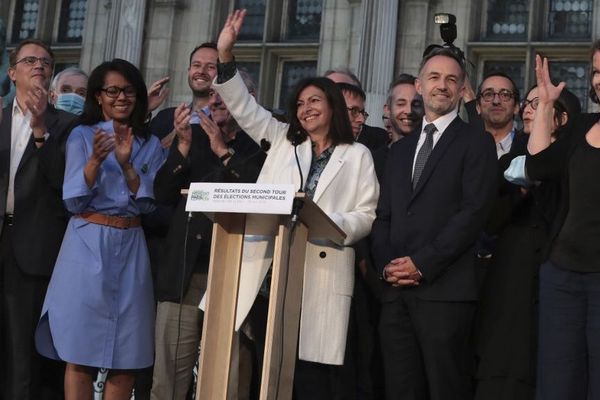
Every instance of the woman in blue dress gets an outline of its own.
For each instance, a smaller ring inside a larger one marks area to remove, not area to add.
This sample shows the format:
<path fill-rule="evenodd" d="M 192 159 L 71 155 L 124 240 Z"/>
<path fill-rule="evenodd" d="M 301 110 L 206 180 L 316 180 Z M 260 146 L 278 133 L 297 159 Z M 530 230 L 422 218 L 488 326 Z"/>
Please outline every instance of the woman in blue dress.
<path fill-rule="evenodd" d="M 92 381 L 97 368 L 111 369 L 105 387 L 104 399 L 129 399 L 134 383 L 134 370 L 151 366 L 153 361 L 154 303 L 148 253 L 140 221 L 140 214 L 153 211 L 153 179 L 163 159 L 159 140 L 143 130 L 148 104 L 147 90 L 139 70 L 127 61 L 117 59 L 100 65 L 90 74 L 88 92 L 80 125 L 73 130 L 67 142 L 63 197 L 66 208 L 72 213 L 51 280 L 36 333 L 36 345 L 41 355 L 66 362 L 65 399 L 93 399 Z"/>

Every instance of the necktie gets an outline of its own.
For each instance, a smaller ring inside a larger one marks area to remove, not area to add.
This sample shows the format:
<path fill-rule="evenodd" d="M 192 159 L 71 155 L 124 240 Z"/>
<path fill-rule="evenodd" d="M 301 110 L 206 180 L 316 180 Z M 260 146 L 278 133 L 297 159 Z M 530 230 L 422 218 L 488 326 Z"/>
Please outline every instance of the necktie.
<path fill-rule="evenodd" d="M 433 148 L 433 135 L 437 130 L 434 124 L 430 123 L 431 124 L 426 125 L 424 129 L 426 136 L 425 140 L 418 153 L 415 164 L 413 176 L 413 189 L 416 187 L 422 172 L 430 155 Z"/>

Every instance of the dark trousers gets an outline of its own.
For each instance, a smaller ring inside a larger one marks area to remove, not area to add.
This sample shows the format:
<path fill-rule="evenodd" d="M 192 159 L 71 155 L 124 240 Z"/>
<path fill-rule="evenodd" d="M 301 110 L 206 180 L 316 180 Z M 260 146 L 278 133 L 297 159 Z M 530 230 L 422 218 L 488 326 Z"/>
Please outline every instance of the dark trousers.
<path fill-rule="evenodd" d="M 48 278 L 32 276 L 23 273 L 17 264 L 11 244 L 11 236 L 12 227 L 5 224 L 0 235 L 0 399 L 7 400 L 30 400 L 62 398 L 62 365 L 42 357 L 37 353 L 34 343 L 34 335 L 40 315 L 48 283 Z"/>
<path fill-rule="evenodd" d="M 542 265 L 540 272 L 539 311 L 539 332 L 537 398 L 541 400 L 589 400 L 600 399 L 600 273 L 580 273 L 560 268 L 551 262 L 547 262 Z"/>
<path fill-rule="evenodd" d="M 336 398 L 337 384 L 339 378 L 340 366 L 330 365 L 312 362 L 297 360 L 295 367 L 294 376 L 293 400 L 332 400 Z"/>
<path fill-rule="evenodd" d="M 470 338 L 475 307 L 475 302 L 452 302 L 430 301 L 418 299 L 410 289 L 401 291 L 395 300 L 382 302 L 379 328 L 384 368 L 386 400 L 458 400 L 473 399 L 473 352 Z"/>

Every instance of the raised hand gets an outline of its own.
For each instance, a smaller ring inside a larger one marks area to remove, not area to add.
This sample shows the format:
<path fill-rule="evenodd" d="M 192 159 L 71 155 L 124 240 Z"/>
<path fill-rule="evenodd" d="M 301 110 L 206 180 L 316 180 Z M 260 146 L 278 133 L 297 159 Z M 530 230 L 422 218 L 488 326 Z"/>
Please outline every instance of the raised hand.
<path fill-rule="evenodd" d="M 191 114 L 191 110 L 189 106 L 184 103 L 182 103 L 175 109 L 174 114 L 174 126 L 178 140 L 178 149 L 183 156 L 187 157 L 191 144 L 192 138 L 192 130 L 190 124 Z"/>
<path fill-rule="evenodd" d="M 218 125 L 211 119 L 203 113 L 199 113 L 200 117 L 200 124 L 203 129 L 206 133 L 208 137 L 210 142 L 210 146 L 213 153 L 220 157 L 226 154 L 228 150 L 227 146 L 225 143 L 222 132 Z"/>
<path fill-rule="evenodd" d="M 30 125 L 36 137 L 42 137 L 45 133 L 46 129 L 44 120 L 44 116 L 48 103 L 48 93 L 44 87 L 37 81 L 32 81 L 32 88 L 27 92 L 25 100 L 25 106 L 28 108 L 32 115 L 31 123 Z"/>
<path fill-rule="evenodd" d="M 236 10 L 228 16 L 223 28 L 220 33 L 217 44 L 219 59 L 222 62 L 228 62 L 233 60 L 232 49 L 237 40 L 243 21 L 247 11 L 245 9 L 241 10 Z"/>
<path fill-rule="evenodd" d="M 106 158 L 111 151 L 115 148 L 115 140 L 113 135 L 110 135 L 100 129 L 96 129 L 93 142 L 93 148 L 92 159 L 98 164 L 102 163 Z"/>
<path fill-rule="evenodd" d="M 548 64 L 548 59 L 537 54 L 536 57 L 536 64 L 535 68 L 539 101 L 540 103 L 553 104 L 558 99 L 560 94 L 565 86 L 565 82 L 561 82 L 557 85 L 555 85 L 551 82 Z"/>
<path fill-rule="evenodd" d="M 148 111 L 152 112 L 160 106 L 164 101 L 169 93 L 169 89 L 165 85 L 169 82 L 170 78 L 168 77 L 164 77 L 154 82 L 149 88 L 148 91 Z"/>
<path fill-rule="evenodd" d="M 114 149 L 115 156 L 118 162 L 121 166 L 125 166 L 130 160 L 132 150 L 133 138 L 132 128 L 124 124 L 120 124 L 114 121 L 114 128 L 115 132 L 114 139 L 115 144 Z"/>

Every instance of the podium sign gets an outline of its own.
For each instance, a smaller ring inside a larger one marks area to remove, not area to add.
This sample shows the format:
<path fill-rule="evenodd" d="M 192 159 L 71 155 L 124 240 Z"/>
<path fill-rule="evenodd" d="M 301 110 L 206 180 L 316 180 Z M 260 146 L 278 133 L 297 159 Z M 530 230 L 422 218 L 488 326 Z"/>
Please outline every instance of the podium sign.
<path fill-rule="evenodd" d="M 290 184 L 257 184 L 235 183 L 192 183 L 189 188 L 186 206 L 186 212 L 228 212 L 254 214 L 291 214 L 293 201 L 295 193 L 294 186 Z"/>

